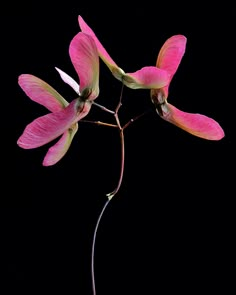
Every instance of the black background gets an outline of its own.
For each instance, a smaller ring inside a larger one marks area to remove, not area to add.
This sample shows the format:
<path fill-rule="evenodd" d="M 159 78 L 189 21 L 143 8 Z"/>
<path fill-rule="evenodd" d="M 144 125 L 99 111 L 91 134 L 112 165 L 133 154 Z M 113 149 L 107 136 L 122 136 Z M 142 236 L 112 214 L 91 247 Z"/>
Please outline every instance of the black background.
<path fill-rule="evenodd" d="M 233 266 L 232 254 L 234 230 L 234 169 L 235 157 L 233 152 L 234 138 L 234 53 L 233 45 L 235 16 L 232 8 L 226 2 L 207 6 L 205 2 L 190 1 L 186 3 L 145 1 L 141 2 L 108 2 L 68 1 L 63 2 L 55 1 L 21 1 L 19 7 L 13 6 L 3 12 L 3 37 L 7 39 L 2 44 L 2 95 L 2 170 L 1 219 L 2 271 L 1 294 L 10 294 L 14 291 L 30 294 L 43 293 L 92 294 L 90 268 L 91 250 L 93 233 L 97 219 L 106 200 L 105 194 L 113 190 L 118 181 L 120 160 L 119 134 L 115 129 L 82 123 L 66 156 L 53 167 L 42 167 L 42 160 L 51 144 L 32 150 L 22 150 L 15 143 L 28 123 L 47 112 L 45 108 L 31 101 L 18 86 L 17 79 L 20 74 L 27 73 L 38 76 L 56 89 L 70 102 L 76 95 L 60 78 L 54 67 L 58 67 L 77 79 L 68 52 L 69 42 L 79 30 L 77 18 L 80 14 L 96 34 L 116 63 L 127 72 L 132 72 L 144 66 L 155 65 L 157 54 L 165 40 L 175 34 L 183 34 L 188 38 L 186 52 L 171 83 L 168 101 L 183 111 L 201 113 L 213 118 L 221 124 L 226 136 L 220 141 L 208 141 L 193 136 L 159 118 L 154 110 L 129 126 L 125 131 L 125 165 L 124 176 L 120 191 L 107 207 L 99 226 L 95 254 L 95 274 L 97 294 L 166 294 L 176 292 L 187 294 L 218 291 L 225 295 L 234 278 L 229 269 Z M 119 113 L 122 124 L 152 106 L 149 90 L 132 90 L 124 88 L 123 103 Z M 96 102 L 114 110 L 119 98 L 121 85 L 110 73 L 106 66 L 100 62 L 100 94 Z M 94 106 L 86 119 L 114 123 L 114 118 Z"/>

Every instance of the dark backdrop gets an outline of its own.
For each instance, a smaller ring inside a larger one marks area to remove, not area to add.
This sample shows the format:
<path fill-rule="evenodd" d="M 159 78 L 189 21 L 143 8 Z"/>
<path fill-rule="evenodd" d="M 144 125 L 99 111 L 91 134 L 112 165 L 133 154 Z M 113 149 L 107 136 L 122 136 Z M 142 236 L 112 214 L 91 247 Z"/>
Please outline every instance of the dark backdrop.
<path fill-rule="evenodd" d="M 58 67 L 78 79 L 69 58 L 68 49 L 70 41 L 79 30 L 77 19 L 79 13 L 93 29 L 104 46 L 119 66 L 129 73 L 147 65 L 154 65 L 159 50 L 166 39 L 175 34 L 183 34 L 188 38 L 186 52 L 172 81 L 168 101 L 181 110 L 205 114 L 219 122 L 227 135 L 220 141 L 214 142 L 197 138 L 166 122 L 157 116 L 154 110 L 125 129 L 125 165 L 124 176 L 120 191 L 108 206 L 99 227 L 95 255 L 95 273 L 97 294 L 163 294 L 179 292 L 183 294 L 218 291 L 226 295 L 233 278 L 229 268 L 233 264 L 231 252 L 234 232 L 234 167 L 235 157 L 233 153 L 234 131 L 234 113 L 233 100 L 234 92 L 233 69 L 234 57 L 233 53 L 234 21 L 233 8 L 226 3 L 210 5 L 200 1 L 175 2 L 147 1 L 141 2 L 117 1 L 98 2 L 62 1 L 21 1 L 18 8 L 9 4 L 9 9 L 4 12 L 2 30 L 6 41 L 2 43 L 2 63 L 5 67 L 2 71 L 2 119 L 2 168 L 1 220 L 2 270 L 0 289 L 6 287 L 2 294 L 12 294 L 13 290 L 27 294 L 35 294 L 39 292 L 75 294 L 91 294 L 90 260 L 93 233 L 97 219 L 106 200 L 105 195 L 116 186 L 119 174 L 120 156 L 119 136 L 115 129 L 82 123 L 66 156 L 53 167 L 42 167 L 42 160 L 51 144 L 32 150 L 23 150 L 15 144 L 26 125 L 46 112 L 44 108 L 33 102 L 26 96 L 17 84 L 17 77 L 23 73 L 33 74 L 43 79 L 55 88 L 70 102 L 75 94 L 61 80 L 54 67 Z M 120 117 L 122 124 L 152 106 L 149 90 L 131 90 L 125 87 L 123 95 L 123 104 L 120 110 Z M 100 63 L 100 95 L 96 101 L 113 110 L 119 99 L 121 84 L 113 78 L 105 65 Z M 94 107 L 86 119 L 114 122 L 112 116 Z"/>

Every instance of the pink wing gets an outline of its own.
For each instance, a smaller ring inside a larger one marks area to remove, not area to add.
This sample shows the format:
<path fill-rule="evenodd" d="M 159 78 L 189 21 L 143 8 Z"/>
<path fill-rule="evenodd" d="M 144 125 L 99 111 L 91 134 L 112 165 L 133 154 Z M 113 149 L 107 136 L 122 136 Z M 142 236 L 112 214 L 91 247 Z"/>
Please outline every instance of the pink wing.
<path fill-rule="evenodd" d="M 156 66 L 169 72 L 170 76 L 170 80 L 169 83 L 170 83 L 173 76 L 177 70 L 185 51 L 187 39 L 185 36 L 181 35 L 175 35 L 167 39 L 167 40 L 162 47 L 158 55 L 157 59 Z M 166 99 L 168 96 L 168 84 L 163 90 Z"/>
<path fill-rule="evenodd" d="M 99 55 L 103 61 L 108 67 L 112 72 L 115 71 L 117 71 L 119 69 L 123 72 L 117 65 L 110 56 L 105 49 L 96 36 L 94 32 L 87 24 L 80 15 L 78 18 L 79 25 L 82 31 L 83 32 L 91 36 L 94 40 L 96 44 L 98 51 Z"/>
<path fill-rule="evenodd" d="M 163 108 L 162 107 L 163 114 L 162 118 L 169 122 L 190 133 L 193 135 L 206 139 L 211 140 L 221 140 L 224 136 L 224 132 L 220 125 L 213 119 L 203 115 L 190 113 L 185 112 L 181 111 L 172 105 L 167 102 Z"/>
<path fill-rule="evenodd" d="M 23 74 L 19 76 L 18 81 L 19 84 L 22 89 L 30 99 L 42 105 L 52 112 L 55 112 L 60 110 L 64 108 L 68 105 L 68 102 L 52 87 L 41 79 L 29 74 Z"/>
<path fill-rule="evenodd" d="M 96 45 L 92 37 L 86 34 L 79 32 L 72 40 L 69 47 L 69 52 L 71 60 L 78 75 L 80 80 L 80 89 L 81 95 L 89 95 L 85 98 L 89 98 L 91 100 L 95 99 L 99 93 L 99 59 L 97 50 Z"/>
<path fill-rule="evenodd" d="M 43 165 L 46 166 L 50 166 L 55 164 L 65 155 L 68 150 L 75 135 L 78 129 L 78 123 L 73 124 L 75 125 L 70 126 L 70 129 L 66 130 L 63 134 L 62 136 L 56 144 L 49 149 L 43 161 Z"/>
<path fill-rule="evenodd" d="M 50 148 L 49 149 L 43 161 L 43 165 L 46 166 L 50 166 L 56 164 L 65 155 L 69 148 L 75 135 L 78 130 L 78 123 L 74 123 L 76 124 L 71 125 L 69 129 L 65 131 L 61 137 L 55 145 Z M 85 102 L 82 112 L 81 111 L 79 120 L 80 119 L 88 114 L 91 108 L 91 103 L 87 102 Z"/>
<path fill-rule="evenodd" d="M 151 68 L 155 67 L 146 67 L 134 73 L 130 73 L 126 74 L 113 60 L 107 52 L 96 36 L 94 32 L 86 23 L 80 15 L 78 19 L 81 30 L 85 33 L 93 37 L 97 47 L 99 55 L 103 61 L 108 67 L 114 76 L 119 80 L 123 82 L 128 87 L 134 89 L 145 88 L 149 89 L 153 87 L 156 89 L 162 87 L 167 84 L 166 79 L 166 74 L 159 72 Z"/>
<path fill-rule="evenodd" d="M 60 111 L 48 114 L 40 117 L 34 120 L 34 121 L 27 125 L 23 133 L 18 140 L 17 143 L 21 148 L 27 149 L 36 148 L 48 143 L 61 135 L 74 124 L 85 116 L 86 116 L 90 108 L 88 110 L 85 106 L 83 102 L 82 103 L 77 99 L 75 99 L 64 109 Z"/>
<path fill-rule="evenodd" d="M 139 88 L 146 89 L 158 89 L 163 87 L 169 83 L 170 76 L 168 72 L 164 70 L 158 68 L 154 66 L 146 66 L 148 67 L 143 67 L 142 69 L 137 71 L 133 73 L 128 73 L 123 76 L 123 83 L 128 87 L 134 89 L 141 89 Z"/>

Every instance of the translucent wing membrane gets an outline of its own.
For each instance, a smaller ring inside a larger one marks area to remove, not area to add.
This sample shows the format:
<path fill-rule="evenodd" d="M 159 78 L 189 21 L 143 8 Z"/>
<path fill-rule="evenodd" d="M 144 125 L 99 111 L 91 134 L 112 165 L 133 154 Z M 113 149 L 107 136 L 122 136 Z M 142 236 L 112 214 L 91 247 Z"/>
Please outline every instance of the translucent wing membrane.
<path fill-rule="evenodd" d="M 73 124 L 75 125 L 71 125 L 69 129 L 65 131 L 61 137 L 58 141 L 54 146 L 50 147 L 43 161 L 43 165 L 46 166 L 50 166 L 55 164 L 65 155 L 68 150 L 75 135 L 78 129 L 78 123 Z"/>
<path fill-rule="evenodd" d="M 35 76 L 28 74 L 23 74 L 19 76 L 18 81 L 19 85 L 30 99 L 42 105 L 52 112 L 58 111 L 62 109 L 68 105 L 68 103 L 55 89 L 45 82 L 39 78 Z"/>
<path fill-rule="evenodd" d="M 169 74 L 165 73 L 164 69 L 162 70 L 158 70 L 154 67 L 150 67 L 148 66 L 141 69 L 135 72 L 131 73 L 125 73 L 114 61 L 107 52 L 101 43 L 98 39 L 94 32 L 87 24 L 81 16 L 79 15 L 78 20 L 81 30 L 92 37 L 97 47 L 98 53 L 100 57 L 110 70 L 114 76 L 116 78 L 122 82 L 128 87 L 132 89 L 149 89 L 153 88 L 157 89 L 166 85 L 169 83 Z"/>
<path fill-rule="evenodd" d="M 94 40 L 96 44 L 99 54 L 99 55 L 103 61 L 108 67 L 111 71 L 112 73 L 114 70 L 115 67 L 118 71 L 119 67 L 117 65 L 110 56 L 105 49 L 96 36 L 94 32 L 87 24 L 81 16 L 79 16 L 78 19 L 79 25 L 82 31 L 83 32 L 91 36 Z M 121 71 L 123 72 L 122 69 Z"/>
<path fill-rule="evenodd" d="M 178 68 L 183 56 L 185 52 L 186 45 L 187 39 L 185 36 L 181 35 L 175 35 L 167 39 L 167 40 L 164 44 L 159 52 L 157 59 L 156 66 L 159 68 L 166 70 L 170 75 L 170 79 L 169 83 L 170 83 L 173 76 L 176 72 Z M 168 84 L 163 90 L 164 94 L 167 99 L 168 93 Z"/>
<path fill-rule="evenodd" d="M 145 67 L 133 73 L 128 73 L 124 75 L 123 79 L 123 83 L 133 89 L 141 89 L 139 88 L 146 89 L 144 88 L 149 89 L 153 88 L 156 89 L 164 87 L 169 82 L 169 78 L 170 76 L 167 71 L 158 68 L 154 66 L 148 66 L 150 67 Z"/>
<path fill-rule="evenodd" d="M 218 122 L 213 119 L 201 114 L 184 112 L 178 109 L 172 105 L 167 102 L 162 109 L 163 113 L 162 118 L 171 123 L 186 131 L 191 134 L 205 139 L 212 140 L 221 140 L 224 136 L 224 132 Z"/>
<path fill-rule="evenodd" d="M 84 102 L 81 102 L 77 99 L 73 100 L 66 108 L 60 111 L 48 114 L 40 117 L 36 119 L 28 125 L 26 127 L 23 133 L 17 142 L 20 147 L 27 149 L 36 148 L 40 146 L 44 145 L 55 139 L 62 134 L 74 124 L 82 118 L 88 114 L 88 110 L 84 110 Z"/>
<path fill-rule="evenodd" d="M 78 75 L 80 82 L 80 92 L 83 97 L 83 92 L 90 95 L 88 97 L 84 97 L 91 100 L 95 99 L 99 93 L 99 59 L 96 45 L 92 37 L 86 34 L 79 32 L 72 40 L 69 47 L 69 52 L 71 60 Z"/>

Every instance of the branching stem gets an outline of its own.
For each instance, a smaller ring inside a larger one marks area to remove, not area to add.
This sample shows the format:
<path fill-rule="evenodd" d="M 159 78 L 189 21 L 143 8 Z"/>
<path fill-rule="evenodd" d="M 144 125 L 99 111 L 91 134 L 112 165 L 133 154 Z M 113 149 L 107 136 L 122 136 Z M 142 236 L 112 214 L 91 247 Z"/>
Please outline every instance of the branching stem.
<path fill-rule="evenodd" d="M 94 270 L 94 260 L 95 244 L 97 233 L 98 228 L 101 219 L 107 206 L 110 201 L 118 192 L 120 188 L 122 182 L 124 171 L 125 148 L 124 145 L 124 129 L 125 129 L 132 123 L 147 113 L 147 111 L 135 117 L 130 120 L 122 127 L 119 119 L 118 113 L 122 104 L 122 100 L 124 84 L 122 83 L 121 93 L 120 96 L 119 101 L 115 109 L 115 111 L 112 111 L 98 104 L 93 102 L 93 104 L 97 106 L 103 110 L 110 113 L 114 115 L 116 123 L 117 124 L 103 123 L 105 122 L 95 121 L 81 120 L 84 122 L 92 123 L 105 126 L 118 128 L 119 130 L 121 149 L 121 158 L 120 173 L 117 186 L 114 190 L 107 194 L 105 195 L 109 198 L 108 199 L 104 205 L 100 214 L 97 220 L 97 221 L 94 232 L 92 246 L 91 261 L 91 265 L 92 285 L 93 295 L 96 295 L 95 279 Z"/>

